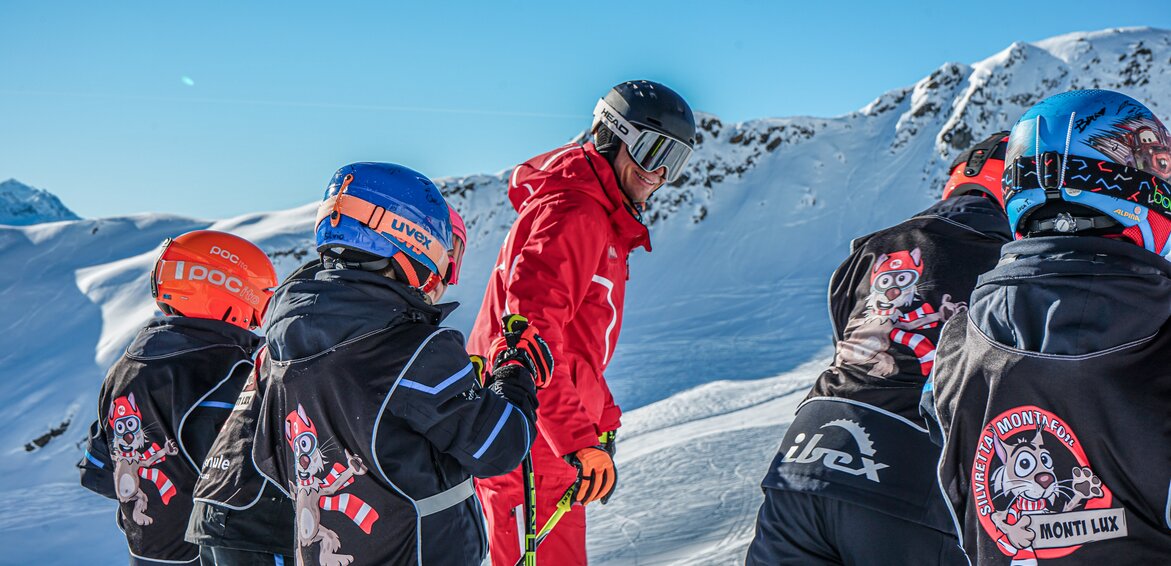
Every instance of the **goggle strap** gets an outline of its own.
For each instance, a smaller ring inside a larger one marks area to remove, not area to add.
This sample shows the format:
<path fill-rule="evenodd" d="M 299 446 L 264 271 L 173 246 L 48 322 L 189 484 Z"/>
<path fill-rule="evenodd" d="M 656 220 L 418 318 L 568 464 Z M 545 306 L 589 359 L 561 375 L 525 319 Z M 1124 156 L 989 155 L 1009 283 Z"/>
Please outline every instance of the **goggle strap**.
<path fill-rule="evenodd" d="M 595 124 L 600 123 L 605 125 L 621 139 L 629 147 L 633 147 L 636 143 L 639 137 L 642 132 L 619 113 L 603 99 L 600 98 L 594 110 Z"/>
<path fill-rule="evenodd" d="M 403 238 L 390 235 L 396 232 L 431 234 L 419 225 L 380 206 L 350 194 L 340 193 L 323 201 L 318 208 L 316 225 L 330 217 L 331 224 L 335 226 L 341 215 L 349 217 L 377 232 L 409 247 L 415 252 L 427 257 L 436 265 L 442 264 L 442 256 L 447 254 L 446 248 L 439 242 L 429 236 L 426 244 L 408 239 L 405 234 Z"/>
<path fill-rule="evenodd" d="M 1143 171 L 1113 162 L 1074 155 L 1067 156 L 1064 161 L 1064 171 L 1057 171 L 1059 157 L 1051 152 L 1039 156 L 1018 157 L 1012 164 L 1007 164 L 1004 177 L 1010 184 L 1005 191 L 1006 202 L 1021 191 L 1033 189 L 1041 189 L 1059 198 L 1061 190 L 1074 195 L 1077 190 L 1110 196 L 1142 206 L 1165 216 L 1171 218 L 1171 183 Z"/>

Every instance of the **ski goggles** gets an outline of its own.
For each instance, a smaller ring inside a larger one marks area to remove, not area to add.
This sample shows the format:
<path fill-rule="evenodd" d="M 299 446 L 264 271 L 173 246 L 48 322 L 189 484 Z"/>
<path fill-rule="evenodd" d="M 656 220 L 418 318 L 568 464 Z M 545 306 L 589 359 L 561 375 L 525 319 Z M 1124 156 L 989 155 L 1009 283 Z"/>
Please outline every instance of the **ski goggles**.
<path fill-rule="evenodd" d="M 668 135 L 652 130 L 641 130 L 627 120 L 603 99 L 600 99 L 594 110 L 594 124 L 603 123 L 626 144 L 630 157 L 646 172 L 653 172 L 663 167 L 667 169 L 666 182 L 674 182 L 681 174 L 693 151 L 691 145 Z"/>
<path fill-rule="evenodd" d="M 450 286 L 458 284 L 460 269 L 465 249 L 465 243 L 463 238 L 456 233 L 453 237 L 453 247 L 448 253 L 450 259 L 446 273 L 444 277 L 444 283 Z"/>

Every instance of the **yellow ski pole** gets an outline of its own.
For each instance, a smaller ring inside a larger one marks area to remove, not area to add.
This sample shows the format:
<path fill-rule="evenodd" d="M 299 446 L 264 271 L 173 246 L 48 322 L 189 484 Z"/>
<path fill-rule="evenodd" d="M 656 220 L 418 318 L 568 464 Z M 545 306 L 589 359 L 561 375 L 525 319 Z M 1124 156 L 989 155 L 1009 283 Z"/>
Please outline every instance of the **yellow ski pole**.
<path fill-rule="evenodd" d="M 535 562 L 535 552 L 541 543 L 558 523 L 561 518 L 571 509 L 575 492 L 577 488 L 576 482 L 574 485 L 570 486 L 562 497 L 558 502 L 555 510 L 546 523 L 537 534 L 533 548 L 533 558 Z M 527 552 L 516 564 L 516 566 L 526 566 Z"/>

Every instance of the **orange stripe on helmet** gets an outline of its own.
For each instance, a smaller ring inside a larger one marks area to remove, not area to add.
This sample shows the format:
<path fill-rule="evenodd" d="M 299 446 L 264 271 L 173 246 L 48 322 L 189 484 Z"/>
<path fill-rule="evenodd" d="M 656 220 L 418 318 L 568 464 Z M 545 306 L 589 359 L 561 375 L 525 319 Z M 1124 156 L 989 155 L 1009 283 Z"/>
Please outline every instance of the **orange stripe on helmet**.
<path fill-rule="evenodd" d="M 442 243 L 436 240 L 433 234 L 419 225 L 393 212 L 353 195 L 340 193 L 323 201 L 318 208 L 316 226 L 328 217 L 335 227 L 341 215 L 349 217 L 385 236 L 403 244 L 411 250 L 428 258 L 437 266 L 442 265 L 442 260 L 447 254 L 447 250 Z"/>

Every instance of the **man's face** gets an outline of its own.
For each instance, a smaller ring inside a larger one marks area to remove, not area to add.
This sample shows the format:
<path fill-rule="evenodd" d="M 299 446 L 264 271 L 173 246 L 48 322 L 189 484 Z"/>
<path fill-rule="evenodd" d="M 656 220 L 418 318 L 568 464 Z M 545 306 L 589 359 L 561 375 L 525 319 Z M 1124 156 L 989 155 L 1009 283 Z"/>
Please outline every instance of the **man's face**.
<path fill-rule="evenodd" d="M 665 166 L 651 172 L 646 172 L 631 158 L 626 144 L 623 142 L 615 160 L 615 171 L 618 182 L 622 190 L 633 203 L 638 204 L 645 203 L 653 193 L 665 182 L 667 171 Z"/>

